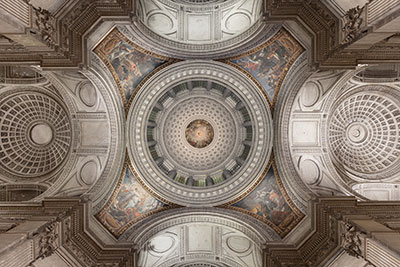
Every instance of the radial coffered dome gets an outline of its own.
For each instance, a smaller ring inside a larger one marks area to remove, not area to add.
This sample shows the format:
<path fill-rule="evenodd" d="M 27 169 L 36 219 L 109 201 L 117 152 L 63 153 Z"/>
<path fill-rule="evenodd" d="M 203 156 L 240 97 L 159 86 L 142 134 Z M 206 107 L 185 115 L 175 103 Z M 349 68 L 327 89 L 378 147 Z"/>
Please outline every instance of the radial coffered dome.
<path fill-rule="evenodd" d="M 0 132 L 1 136 L 0 151 L 0 164 L 2 169 L 13 176 L 28 177 L 38 177 L 49 173 L 59 167 L 66 157 L 69 151 L 71 136 L 71 126 L 67 112 L 62 103 L 58 98 L 47 93 L 29 90 L 25 90 L 15 93 L 3 93 L 0 97 Z"/>
<path fill-rule="evenodd" d="M 144 84 L 133 101 L 128 116 L 127 138 L 131 162 L 144 184 L 163 199 L 177 204 L 197 206 L 221 204 L 230 200 L 256 183 L 268 161 L 271 150 L 272 133 L 271 118 L 267 104 L 258 88 L 241 73 L 220 63 L 200 61 L 178 63 L 168 67 Z"/>
<path fill-rule="evenodd" d="M 338 170 L 342 171 L 349 172 L 357 177 L 368 179 L 378 179 L 387 178 L 399 172 L 400 154 L 400 144 L 399 140 L 400 124 L 400 113 L 399 96 L 395 89 L 383 86 L 365 86 L 346 95 L 337 101 L 333 108 L 333 112 L 328 125 L 328 138 L 333 162 Z"/>
<path fill-rule="evenodd" d="M 223 166 L 236 158 L 240 161 L 245 161 L 247 154 L 241 155 L 241 149 L 248 151 L 251 146 L 251 135 L 248 141 L 248 145 L 241 147 L 244 140 L 243 132 L 247 131 L 243 126 L 244 120 L 239 110 L 235 109 L 235 102 L 228 103 L 223 95 L 228 89 L 217 83 L 210 83 L 204 80 L 186 81 L 173 88 L 169 91 L 156 103 L 163 106 L 163 110 L 159 111 L 159 119 L 155 120 L 159 127 L 155 127 L 153 137 L 158 143 L 150 149 L 158 151 L 179 170 L 180 179 L 184 179 L 189 184 L 194 177 L 198 184 L 203 180 L 207 184 L 206 177 L 209 176 L 209 183 L 213 184 L 222 179 Z M 211 90 L 206 90 L 209 83 Z M 248 110 L 243 107 L 244 113 Z M 236 96 L 231 92 L 232 97 Z M 184 177 L 192 177 L 187 179 Z"/>

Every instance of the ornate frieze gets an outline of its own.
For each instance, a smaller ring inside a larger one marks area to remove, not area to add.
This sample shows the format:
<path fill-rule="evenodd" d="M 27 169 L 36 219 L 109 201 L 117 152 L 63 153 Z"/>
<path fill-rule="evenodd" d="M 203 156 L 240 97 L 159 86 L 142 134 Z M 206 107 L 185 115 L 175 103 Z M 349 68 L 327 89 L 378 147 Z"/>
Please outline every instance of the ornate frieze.
<path fill-rule="evenodd" d="M 341 231 L 342 242 L 341 245 L 346 252 L 350 255 L 359 258 L 357 257 L 362 257 L 362 251 L 361 249 L 362 245 L 362 241 L 360 237 L 361 233 L 358 231 L 354 225 L 348 223 L 342 222 L 341 225 L 342 230 Z"/>
<path fill-rule="evenodd" d="M 344 23 L 342 30 L 344 36 L 342 42 L 343 43 L 348 43 L 352 41 L 357 37 L 364 22 L 364 10 L 366 6 L 365 5 L 361 7 L 358 6 L 353 8 L 352 8 L 346 12 L 345 16 L 343 18 L 343 25 Z"/>

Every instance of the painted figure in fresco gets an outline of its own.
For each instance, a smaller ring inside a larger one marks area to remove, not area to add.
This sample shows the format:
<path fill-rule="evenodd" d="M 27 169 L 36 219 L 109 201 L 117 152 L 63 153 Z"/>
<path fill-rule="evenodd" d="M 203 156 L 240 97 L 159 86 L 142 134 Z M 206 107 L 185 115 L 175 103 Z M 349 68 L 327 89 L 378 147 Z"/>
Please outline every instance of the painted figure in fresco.
<path fill-rule="evenodd" d="M 249 195 L 244 199 L 236 204 L 234 205 L 248 210 L 249 212 L 259 216 L 266 220 L 270 221 L 279 227 L 291 214 L 291 210 L 285 200 L 276 183 L 276 179 L 273 171 L 270 170 L 264 179 L 256 189 Z"/>
<path fill-rule="evenodd" d="M 112 203 L 104 213 L 100 216 L 100 220 L 106 224 L 115 232 L 122 227 L 130 222 L 135 220 L 144 214 L 159 208 L 164 205 L 145 191 L 137 181 L 132 173 L 128 169 L 127 171 L 117 195 Z"/>
<path fill-rule="evenodd" d="M 277 87 L 281 76 L 286 66 L 289 62 L 295 51 L 299 49 L 298 44 L 293 41 L 286 35 L 282 35 L 280 38 L 257 52 L 233 61 L 234 62 L 241 66 L 252 74 L 266 91 L 270 98 L 273 99 L 275 90 Z"/>
<path fill-rule="evenodd" d="M 143 78 L 147 75 L 153 70 L 160 65 L 166 61 L 162 60 L 141 52 L 136 49 L 129 44 L 121 41 L 115 45 L 115 47 L 111 50 L 108 55 L 108 59 L 113 67 L 119 79 L 121 85 L 126 95 L 126 98 L 129 98 L 131 93 L 137 86 Z"/>

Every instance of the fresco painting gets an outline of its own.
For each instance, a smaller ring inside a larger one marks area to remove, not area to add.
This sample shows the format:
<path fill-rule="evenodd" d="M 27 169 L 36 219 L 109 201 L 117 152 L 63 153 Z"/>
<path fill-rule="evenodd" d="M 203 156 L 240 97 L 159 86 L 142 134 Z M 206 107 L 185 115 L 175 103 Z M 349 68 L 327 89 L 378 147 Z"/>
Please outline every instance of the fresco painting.
<path fill-rule="evenodd" d="M 261 183 L 257 186 L 255 190 L 246 197 L 232 206 L 235 208 L 243 209 L 252 215 L 262 220 L 271 222 L 280 229 L 283 229 L 292 224 L 296 216 L 288 204 L 279 188 L 275 175 L 274 170 L 271 166 Z"/>
<path fill-rule="evenodd" d="M 130 225 L 150 212 L 154 212 L 166 207 L 167 205 L 161 202 L 148 193 L 137 180 L 129 168 L 126 168 L 125 174 L 122 178 L 121 184 L 115 196 L 112 200 L 97 216 L 100 221 L 104 225 L 114 234 L 118 235 L 128 224 Z"/>
<path fill-rule="evenodd" d="M 270 100 L 274 100 L 274 98 L 280 83 L 283 79 L 288 69 L 294 60 L 299 56 L 303 49 L 300 45 L 288 32 L 281 30 L 268 42 L 249 54 L 232 59 L 232 62 L 238 65 L 251 74 L 265 90 Z"/>
<path fill-rule="evenodd" d="M 145 77 L 158 67 L 167 62 L 167 60 L 150 55 L 143 50 L 137 47 L 124 37 L 118 30 L 114 30 L 107 36 L 95 50 L 98 55 L 108 64 L 110 70 L 119 81 L 119 83 L 127 101 L 129 101 L 133 91 Z"/>

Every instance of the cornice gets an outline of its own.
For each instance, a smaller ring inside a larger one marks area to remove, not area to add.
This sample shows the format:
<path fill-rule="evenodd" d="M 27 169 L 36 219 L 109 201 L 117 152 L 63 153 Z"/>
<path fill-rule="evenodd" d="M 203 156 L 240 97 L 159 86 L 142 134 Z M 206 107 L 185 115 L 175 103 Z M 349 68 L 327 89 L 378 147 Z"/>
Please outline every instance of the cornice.
<path fill-rule="evenodd" d="M 79 67 L 84 64 L 85 56 L 85 52 L 86 41 L 83 36 L 91 28 L 100 21 L 99 19 L 103 17 L 121 17 L 129 20 L 134 8 L 133 1 L 123 0 L 99 0 L 95 1 L 85 0 L 82 1 L 74 0 L 63 7 L 67 10 L 59 10 L 54 16 L 56 32 L 52 45 L 44 49 L 37 51 L 31 51 L 11 48 L 0 53 L 0 61 L 3 63 L 10 63 L 22 62 L 28 64 L 39 64 L 44 68 L 64 68 Z"/>
<path fill-rule="evenodd" d="M 316 0 L 298 0 L 294 1 L 280 0 L 265 0 L 266 22 L 278 22 L 290 20 L 295 21 L 307 29 L 312 34 L 313 44 L 313 49 L 312 62 L 315 67 L 322 69 L 342 68 L 349 69 L 354 68 L 359 64 L 377 62 L 394 62 L 400 60 L 400 47 L 398 44 L 390 43 L 384 40 L 367 49 L 353 49 L 349 48 L 350 45 L 368 33 L 371 29 L 356 29 L 355 36 L 348 43 L 341 43 L 340 38 L 342 27 L 340 20 L 342 19 L 328 7 L 325 2 Z"/>
<path fill-rule="evenodd" d="M 400 218 L 400 207 L 399 202 L 379 202 L 375 201 L 359 202 L 353 197 L 328 197 L 313 199 L 309 204 L 313 221 L 311 234 L 307 233 L 298 244 L 285 244 L 280 241 L 267 241 L 264 250 L 264 266 L 322 266 L 341 248 L 342 234 L 339 224 L 350 223 L 350 217 L 359 216 L 377 221 Z M 88 214 L 85 210 L 90 208 L 90 203 L 78 198 L 51 198 L 39 203 L 24 205 L 8 203 L 7 205 L 0 205 L 0 217 L 4 220 L 18 218 L 16 225 L 27 220 L 33 221 L 46 219 L 50 222 L 38 230 L 40 235 L 52 228 L 51 224 L 58 223 L 60 247 L 80 262 L 81 266 L 135 266 L 137 254 L 137 244 L 129 243 L 137 241 L 142 243 L 146 240 L 139 241 L 145 233 L 121 242 L 106 245 L 89 234 L 91 225 L 85 225 Z M 153 218 L 153 225 L 156 224 L 157 218 Z M 143 225 L 138 228 L 144 229 L 149 227 Z M 26 238 L 34 238 L 36 234 L 32 236 Z M 188 211 L 189 217 L 192 212 Z M 47 251 L 49 256 L 52 252 Z"/>

